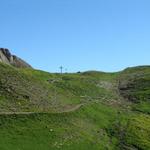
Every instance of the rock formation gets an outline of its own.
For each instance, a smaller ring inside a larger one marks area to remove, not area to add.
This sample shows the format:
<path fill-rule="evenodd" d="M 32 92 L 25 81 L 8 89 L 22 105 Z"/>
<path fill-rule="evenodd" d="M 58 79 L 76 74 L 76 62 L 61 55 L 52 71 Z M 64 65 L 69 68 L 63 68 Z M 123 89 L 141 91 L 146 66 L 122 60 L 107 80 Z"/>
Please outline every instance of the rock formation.
<path fill-rule="evenodd" d="M 4 48 L 0 48 L 0 62 L 6 63 L 7 64 L 12 65 L 18 68 L 32 68 L 30 65 L 20 58 L 16 56 L 11 54 L 9 50 Z"/>

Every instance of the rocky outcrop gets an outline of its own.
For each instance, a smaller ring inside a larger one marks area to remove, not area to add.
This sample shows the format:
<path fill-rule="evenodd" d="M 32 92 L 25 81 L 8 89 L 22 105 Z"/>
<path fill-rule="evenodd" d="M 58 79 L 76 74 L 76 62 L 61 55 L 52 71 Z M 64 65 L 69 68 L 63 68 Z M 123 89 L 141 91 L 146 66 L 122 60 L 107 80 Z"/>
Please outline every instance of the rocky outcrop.
<path fill-rule="evenodd" d="M 18 68 L 32 68 L 30 65 L 20 58 L 16 56 L 11 54 L 9 50 L 4 48 L 0 48 L 0 62 L 6 63 L 7 64 L 12 65 Z"/>

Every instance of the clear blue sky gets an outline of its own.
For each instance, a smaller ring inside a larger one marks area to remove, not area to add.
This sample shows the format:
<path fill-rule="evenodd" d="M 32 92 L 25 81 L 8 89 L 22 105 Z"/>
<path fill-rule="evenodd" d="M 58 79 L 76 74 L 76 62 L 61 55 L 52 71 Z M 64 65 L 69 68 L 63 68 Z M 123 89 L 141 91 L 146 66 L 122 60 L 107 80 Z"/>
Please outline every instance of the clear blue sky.
<path fill-rule="evenodd" d="M 12 52 L 29 62 L 33 67 L 51 72 L 55 72 L 59 70 L 59 66 L 64 66 L 70 72 L 89 70 L 116 71 L 124 69 L 126 67 L 140 65 L 150 65 L 150 0 L 0 0 L 0 47 L 10 48 Z"/>

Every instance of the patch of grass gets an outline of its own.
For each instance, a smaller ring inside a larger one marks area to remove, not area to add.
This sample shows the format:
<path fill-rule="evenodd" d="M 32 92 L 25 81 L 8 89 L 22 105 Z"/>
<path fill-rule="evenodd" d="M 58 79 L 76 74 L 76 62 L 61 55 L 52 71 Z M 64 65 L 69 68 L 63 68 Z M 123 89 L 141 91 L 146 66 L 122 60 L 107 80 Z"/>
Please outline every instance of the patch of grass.
<path fill-rule="evenodd" d="M 139 149 L 148 150 L 150 149 L 150 139 L 149 141 L 150 137 L 150 117 L 149 115 L 139 114 L 141 115 L 137 115 L 129 120 L 128 124 L 128 128 L 126 130 L 126 134 L 125 139 L 127 144 L 132 145 Z"/>
<path fill-rule="evenodd" d="M 70 113 L 54 114 L 48 114 L 26 115 L 12 115 L 8 116 L 6 115 L 0 116 L 0 127 L 1 125 L 0 134 L 0 140 L 1 142 L 0 149 L 7 150 L 12 149 L 10 150 L 15 150 L 19 149 L 24 150 L 39 150 L 43 149 L 46 150 L 50 149 L 75 150 L 77 149 L 82 150 L 86 149 L 89 150 L 106 149 L 115 150 L 117 149 L 116 145 L 117 141 L 115 138 L 110 138 L 105 129 L 110 126 L 111 122 L 115 118 L 116 114 L 116 110 L 100 104 L 93 104 L 92 106 L 88 105 L 75 112 Z"/>
<path fill-rule="evenodd" d="M 150 114 L 150 102 L 141 102 L 137 104 L 134 104 L 133 107 L 133 111 L 138 111 L 144 113 Z"/>

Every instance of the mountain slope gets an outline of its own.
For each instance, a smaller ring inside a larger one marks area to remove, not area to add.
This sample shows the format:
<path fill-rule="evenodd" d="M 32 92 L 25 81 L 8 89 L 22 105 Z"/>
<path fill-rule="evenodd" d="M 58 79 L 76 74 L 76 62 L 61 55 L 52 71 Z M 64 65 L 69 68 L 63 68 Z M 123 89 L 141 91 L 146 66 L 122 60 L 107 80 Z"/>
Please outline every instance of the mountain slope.
<path fill-rule="evenodd" d="M 3 111 L 35 111 L 39 112 L 43 111 L 47 111 L 49 112 L 57 110 L 65 109 L 66 105 L 70 105 L 82 103 L 87 103 L 92 100 L 94 101 L 103 100 L 109 100 L 109 98 L 116 100 L 118 97 L 116 87 L 116 83 L 115 79 L 117 74 L 96 73 L 86 74 L 88 73 L 78 74 L 52 74 L 45 72 L 40 71 L 31 69 L 18 69 L 14 67 L 1 63 L 0 66 L 1 73 L 0 74 L 0 94 L 1 103 L 0 110 Z"/>
<path fill-rule="evenodd" d="M 106 150 L 135 150 L 137 149 L 146 150 L 150 149 L 150 145 L 149 141 L 150 137 L 150 130 L 149 132 L 150 122 L 149 116 L 150 104 L 149 98 L 150 92 L 150 66 L 130 68 L 118 73 L 107 73 L 94 71 L 90 71 L 81 73 L 68 74 L 53 74 L 28 68 L 17 68 L 0 62 L 0 144 L 0 149 L 5 150 L 14 150 L 18 149 L 25 150 L 55 150 L 59 149 L 64 150 L 89 150 Z"/>

